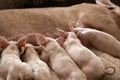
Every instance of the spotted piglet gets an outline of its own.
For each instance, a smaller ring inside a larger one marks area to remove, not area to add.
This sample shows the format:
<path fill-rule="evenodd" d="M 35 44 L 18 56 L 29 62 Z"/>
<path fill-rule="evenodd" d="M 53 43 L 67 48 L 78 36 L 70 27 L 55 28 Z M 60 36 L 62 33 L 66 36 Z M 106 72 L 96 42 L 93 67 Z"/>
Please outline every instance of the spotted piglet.
<path fill-rule="evenodd" d="M 87 80 L 86 76 L 85 75 L 77 66 L 72 59 L 68 56 L 66 52 L 59 44 L 55 39 L 49 37 L 45 37 L 45 36 L 41 34 L 37 34 L 36 37 L 37 40 L 39 45 L 42 47 L 43 47 L 42 52 L 40 56 L 40 58 L 46 62 L 50 67 L 50 68 L 54 70 L 61 80 Z"/>

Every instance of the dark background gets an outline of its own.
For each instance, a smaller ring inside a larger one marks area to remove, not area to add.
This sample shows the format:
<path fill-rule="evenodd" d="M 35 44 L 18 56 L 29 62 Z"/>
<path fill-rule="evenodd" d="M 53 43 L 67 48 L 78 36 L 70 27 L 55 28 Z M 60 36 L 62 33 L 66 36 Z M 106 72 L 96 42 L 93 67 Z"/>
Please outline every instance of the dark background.
<path fill-rule="evenodd" d="M 79 4 L 84 2 L 85 3 L 95 3 L 95 0 L 0 0 L 0 9 L 6 9 L 21 8 L 33 8 L 38 7 L 36 8 L 41 7 L 53 7 L 60 6 L 58 7 L 63 6 L 70 6 L 75 4 Z M 120 6 L 120 1 L 118 0 L 112 0 L 113 4 L 114 2 L 115 4 Z"/>

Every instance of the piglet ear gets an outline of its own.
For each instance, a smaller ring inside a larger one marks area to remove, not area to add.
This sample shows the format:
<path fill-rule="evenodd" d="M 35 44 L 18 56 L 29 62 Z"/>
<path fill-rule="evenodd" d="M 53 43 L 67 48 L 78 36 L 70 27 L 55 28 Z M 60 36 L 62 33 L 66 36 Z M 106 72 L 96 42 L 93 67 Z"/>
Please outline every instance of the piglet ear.
<path fill-rule="evenodd" d="M 96 0 L 96 3 L 100 5 L 105 6 L 111 9 L 112 9 L 117 6 L 109 0 Z"/>
<path fill-rule="evenodd" d="M 5 38 L 1 37 L 0 38 L 0 50 L 3 50 L 6 46 L 7 48 L 8 42 Z"/>
<path fill-rule="evenodd" d="M 17 45 L 19 48 L 24 47 L 25 47 L 26 43 L 26 37 L 22 37 L 18 40 Z"/>
<path fill-rule="evenodd" d="M 84 25 L 79 19 L 76 24 L 76 27 L 79 27 L 84 28 Z"/>
<path fill-rule="evenodd" d="M 31 44 L 35 46 L 38 46 L 36 39 L 35 33 L 34 35 L 33 33 L 26 36 L 26 42 Z"/>
<path fill-rule="evenodd" d="M 46 40 L 44 35 L 40 34 L 36 34 L 36 36 L 35 34 L 38 45 L 43 46 L 45 45 L 47 41 Z"/>
<path fill-rule="evenodd" d="M 67 33 L 61 29 L 57 28 L 56 27 L 57 33 L 57 35 L 60 37 L 65 38 L 67 35 Z"/>
<path fill-rule="evenodd" d="M 72 24 L 73 23 L 69 23 L 69 27 L 70 31 L 73 31 L 74 28 Z"/>
<path fill-rule="evenodd" d="M 62 46 L 63 45 L 65 40 L 64 39 L 60 37 L 61 38 L 57 38 L 56 41 Z"/>

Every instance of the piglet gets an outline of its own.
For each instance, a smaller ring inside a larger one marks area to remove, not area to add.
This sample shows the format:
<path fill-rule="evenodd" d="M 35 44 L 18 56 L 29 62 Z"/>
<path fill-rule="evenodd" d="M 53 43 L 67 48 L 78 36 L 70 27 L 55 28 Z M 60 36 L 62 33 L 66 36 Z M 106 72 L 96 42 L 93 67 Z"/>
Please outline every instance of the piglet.
<path fill-rule="evenodd" d="M 72 59 L 68 56 L 66 52 L 59 44 L 55 39 L 48 37 L 43 36 L 45 35 L 40 34 L 36 34 L 36 38 L 38 42 L 38 43 L 42 48 L 43 46 L 42 52 L 40 56 L 40 58 L 46 62 L 50 67 L 50 68 L 54 70 L 56 74 L 60 77 L 61 80 L 87 80 L 86 76 L 85 75 L 77 66 Z"/>
<path fill-rule="evenodd" d="M 9 41 L 9 42 L 5 39 L 2 37 L 0 37 L 0 48 L 2 53 L 1 54 L 0 72 L 0 77 L 5 80 L 32 80 L 33 78 L 33 73 L 31 67 L 27 64 L 21 61 L 20 57 L 23 52 L 26 42 L 26 39 L 24 37 L 19 39 L 17 42 L 13 41 Z"/>
<path fill-rule="evenodd" d="M 103 79 L 105 75 L 109 74 L 113 74 L 115 71 L 113 67 L 111 66 L 109 66 L 105 67 L 102 61 L 91 51 L 87 48 L 83 46 L 78 38 L 74 32 L 64 32 L 63 30 L 59 29 L 57 33 L 59 36 L 59 37 L 58 41 L 61 45 L 66 51 L 68 54 L 74 61 L 78 66 L 85 74 L 87 76 L 87 80 L 98 80 Z M 111 72 L 110 70 L 111 68 Z"/>
<path fill-rule="evenodd" d="M 115 57 L 120 58 L 120 42 L 115 38 L 111 35 L 107 33 L 93 29 L 87 28 L 81 28 L 81 24 L 79 24 L 78 23 L 79 27 L 73 28 L 72 31 L 76 33 L 78 37 L 83 43 L 89 47 L 91 47 L 91 46 L 99 50 L 107 53 Z"/>
<path fill-rule="evenodd" d="M 34 74 L 34 80 L 59 80 L 59 79 L 56 74 L 51 74 L 53 73 L 52 70 L 51 71 L 47 64 L 40 59 L 39 56 L 35 50 L 35 47 L 31 44 L 26 44 L 26 48 L 24 53 L 22 57 L 22 60 L 27 63 L 32 67 Z M 54 75 L 55 77 L 56 78 L 53 77 Z"/>

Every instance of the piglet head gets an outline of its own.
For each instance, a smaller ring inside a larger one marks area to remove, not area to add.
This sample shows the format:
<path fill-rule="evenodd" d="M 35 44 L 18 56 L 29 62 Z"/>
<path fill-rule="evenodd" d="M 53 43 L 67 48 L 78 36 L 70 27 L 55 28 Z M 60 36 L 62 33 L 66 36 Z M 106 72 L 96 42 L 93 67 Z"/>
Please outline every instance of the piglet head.
<path fill-rule="evenodd" d="M 91 31 L 95 30 L 96 29 L 84 28 L 84 27 L 83 23 L 79 20 L 76 24 L 76 26 L 74 27 L 70 24 L 69 23 L 70 31 L 74 32 L 78 37 L 78 35 L 81 36 L 81 34 L 84 34 Z"/>
<path fill-rule="evenodd" d="M 25 37 L 20 38 L 17 42 L 15 41 L 8 41 L 2 37 L 0 37 L 0 48 L 1 52 L 6 53 L 11 53 L 20 54 L 18 53 L 22 54 L 24 52 L 24 48 L 25 48 L 26 41 Z"/>
<path fill-rule="evenodd" d="M 83 31 L 84 27 L 83 23 L 79 20 L 79 22 L 78 20 L 75 27 L 70 23 L 69 22 L 69 27 L 70 31 L 77 33 L 76 34 L 80 31 Z"/>
<path fill-rule="evenodd" d="M 39 56 L 43 61 L 48 62 L 49 60 L 49 52 L 50 52 L 48 48 L 51 48 L 53 46 L 48 46 L 48 45 L 50 41 L 50 40 L 46 38 L 48 37 L 43 36 L 45 35 L 39 34 L 34 35 L 36 36 L 36 40 L 38 45 L 40 45 L 38 46 L 40 47 L 35 49 Z"/>
<path fill-rule="evenodd" d="M 38 37 L 40 36 L 37 36 L 42 34 L 36 33 L 30 33 L 32 34 L 28 34 L 26 37 L 26 41 L 28 44 L 27 43 L 26 47 L 30 46 L 29 47 L 31 46 L 34 47 L 35 51 L 36 51 L 40 54 L 41 54 L 42 48 L 41 46 L 45 46 L 43 45 L 38 44 L 41 43 L 37 40 L 40 39 Z"/>
<path fill-rule="evenodd" d="M 59 37 L 56 39 L 58 43 L 62 46 L 67 36 L 67 32 L 63 31 L 62 29 L 56 28 L 57 32 L 56 31 L 56 35 Z"/>

